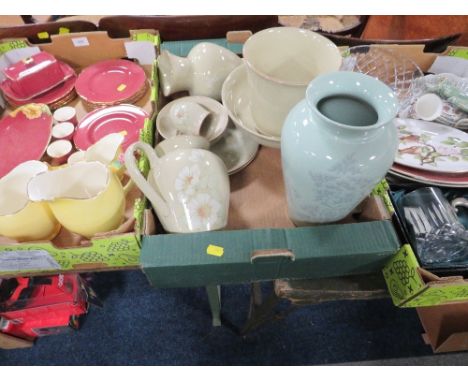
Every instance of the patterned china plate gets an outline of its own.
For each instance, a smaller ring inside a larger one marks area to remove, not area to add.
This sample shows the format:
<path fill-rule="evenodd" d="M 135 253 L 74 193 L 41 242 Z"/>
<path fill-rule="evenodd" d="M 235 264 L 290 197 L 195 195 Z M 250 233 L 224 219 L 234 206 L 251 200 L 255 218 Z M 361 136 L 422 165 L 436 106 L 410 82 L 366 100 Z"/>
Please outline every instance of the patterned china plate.
<path fill-rule="evenodd" d="M 432 172 L 451 174 L 468 172 L 468 134 L 454 128 L 435 123 L 418 120 L 408 119 L 396 119 L 395 123 L 398 129 L 399 145 L 398 152 L 394 162 L 409 167 Z"/>
<path fill-rule="evenodd" d="M 80 97 L 89 103 L 100 103 L 98 104 L 125 102 L 130 99 L 142 90 L 146 84 L 146 75 L 143 69 L 138 65 L 130 61 L 121 59 L 109 60 L 99 62 L 84 69 L 79 75 L 75 85 L 76 91 Z"/>
<path fill-rule="evenodd" d="M 29 160 L 40 160 L 45 152 L 49 143 L 51 138 L 52 124 L 53 119 L 49 109 L 46 105 L 40 104 L 29 104 L 19 108 L 4 117 L 0 121 L 0 151 L 1 155 L 0 166 L 0 178 L 4 176 L 18 165 Z"/>
<path fill-rule="evenodd" d="M 77 149 L 85 151 L 92 145 L 108 134 L 122 132 L 126 133 L 122 147 L 124 151 L 133 143 L 139 140 L 140 134 L 140 130 L 144 127 L 145 119 L 149 117 L 148 113 L 144 110 L 134 105 L 118 105 L 110 107 L 97 109 L 87 114 L 81 121 L 77 127 L 74 137 L 74 142 Z"/>

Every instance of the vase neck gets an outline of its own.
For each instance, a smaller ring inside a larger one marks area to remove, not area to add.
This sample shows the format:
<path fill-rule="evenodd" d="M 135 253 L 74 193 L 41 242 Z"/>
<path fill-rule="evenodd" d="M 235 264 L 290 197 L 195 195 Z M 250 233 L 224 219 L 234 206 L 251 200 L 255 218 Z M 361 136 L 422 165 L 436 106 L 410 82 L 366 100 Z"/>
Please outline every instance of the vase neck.
<path fill-rule="evenodd" d="M 187 58 L 177 56 L 167 51 L 163 51 L 158 60 L 158 64 L 161 73 L 165 73 L 161 77 L 161 84 L 165 96 L 181 91 L 186 90 L 191 81 L 191 61 Z"/>

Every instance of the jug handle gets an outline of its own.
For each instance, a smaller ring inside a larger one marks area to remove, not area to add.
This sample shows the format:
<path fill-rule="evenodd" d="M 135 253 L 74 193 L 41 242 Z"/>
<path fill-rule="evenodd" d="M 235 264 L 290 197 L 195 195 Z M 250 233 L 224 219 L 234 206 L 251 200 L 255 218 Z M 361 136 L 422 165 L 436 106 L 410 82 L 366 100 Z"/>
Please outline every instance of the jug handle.
<path fill-rule="evenodd" d="M 134 155 L 135 150 L 140 150 L 145 153 L 150 163 L 150 168 L 154 168 L 157 166 L 159 159 L 151 146 L 143 142 L 135 142 L 125 151 L 125 164 L 128 172 L 132 180 L 148 198 L 157 210 L 161 211 L 165 216 L 169 215 L 169 210 L 166 203 L 163 199 L 150 185 L 138 168 Z"/>

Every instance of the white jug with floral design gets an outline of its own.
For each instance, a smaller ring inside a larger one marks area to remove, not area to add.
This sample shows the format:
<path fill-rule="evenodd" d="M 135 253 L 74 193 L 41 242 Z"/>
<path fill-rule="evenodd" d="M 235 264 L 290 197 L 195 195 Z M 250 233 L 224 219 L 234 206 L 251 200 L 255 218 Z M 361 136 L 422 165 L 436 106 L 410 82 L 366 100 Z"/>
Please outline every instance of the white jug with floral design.
<path fill-rule="evenodd" d="M 227 170 L 222 160 L 216 155 L 206 149 L 194 147 L 193 141 L 189 145 L 183 144 L 165 145 L 165 149 L 156 151 L 166 153 L 159 158 L 151 146 L 142 142 L 137 142 L 130 146 L 125 153 L 125 162 L 127 170 L 134 182 L 150 200 L 165 230 L 174 233 L 184 233 L 216 230 L 224 228 L 227 223 L 230 189 Z M 140 172 L 137 165 L 134 154 L 136 150 L 140 150 L 148 157 L 151 168 L 147 181 Z M 170 140 L 184 139 L 183 136 L 170 138 Z M 167 147 L 174 147 L 173 151 L 167 152 Z"/>

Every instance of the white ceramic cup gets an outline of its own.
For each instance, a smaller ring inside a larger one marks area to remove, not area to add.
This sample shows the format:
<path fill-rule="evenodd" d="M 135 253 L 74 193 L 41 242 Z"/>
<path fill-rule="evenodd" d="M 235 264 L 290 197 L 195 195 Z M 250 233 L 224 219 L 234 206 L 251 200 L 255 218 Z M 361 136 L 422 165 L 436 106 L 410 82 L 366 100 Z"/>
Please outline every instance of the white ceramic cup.
<path fill-rule="evenodd" d="M 169 120 L 180 134 L 196 135 L 200 135 L 201 129 L 204 122 L 211 112 L 196 102 L 186 100 L 186 101 L 175 102 L 171 107 L 169 113 Z"/>
<path fill-rule="evenodd" d="M 289 27 L 275 27 L 258 32 L 251 36 L 243 46 L 243 55 L 247 68 L 248 83 L 252 114 L 259 131 L 270 136 L 280 136 L 283 123 L 291 108 L 305 97 L 305 91 L 310 81 L 320 74 L 339 70 L 342 59 L 340 53 L 336 45 L 326 38 L 312 31 Z"/>
<path fill-rule="evenodd" d="M 65 107 L 58 108 L 53 114 L 54 121 L 58 124 L 58 123 L 69 122 L 76 126 L 77 124 L 76 109 L 73 107 L 69 106 L 65 106 Z"/>
<path fill-rule="evenodd" d="M 57 140 L 63 139 L 67 140 L 71 140 L 73 137 L 75 129 L 75 126 L 70 122 L 63 122 L 55 125 L 52 129 L 52 137 Z"/>
<path fill-rule="evenodd" d="M 427 93 L 420 97 L 416 102 L 414 106 L 414 110 L 416 114 L 417 118 L 427 121 L 432 121 L 436 119 L 442 115 L 443 109 L 443 102 L 441 98 L 435 94 L 431 93 Z"/>
<path fill-rule="evenodd" d="M 57 166 L 66 163 L 68 158 L 72 154 L 73 147 L 70 141 L 61 139 L 63 140 L 57 140 L 53 142 L 48 146 L 47 150 L 47 154 L 51 159 L 51 165 Z"/>

